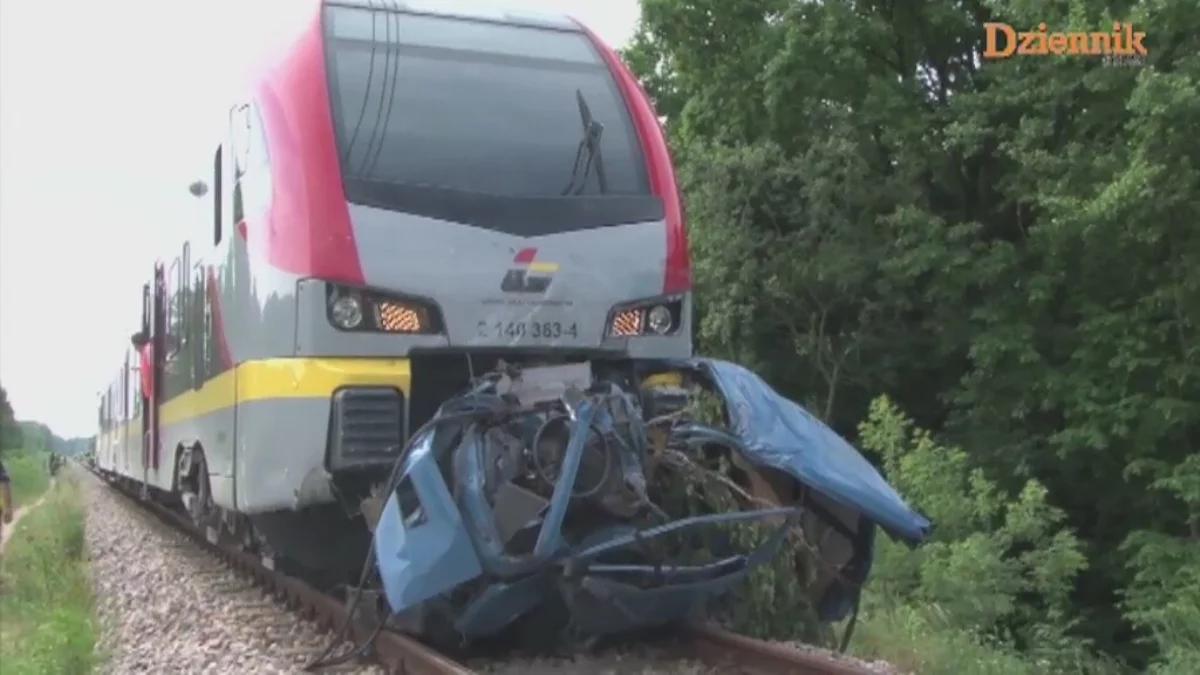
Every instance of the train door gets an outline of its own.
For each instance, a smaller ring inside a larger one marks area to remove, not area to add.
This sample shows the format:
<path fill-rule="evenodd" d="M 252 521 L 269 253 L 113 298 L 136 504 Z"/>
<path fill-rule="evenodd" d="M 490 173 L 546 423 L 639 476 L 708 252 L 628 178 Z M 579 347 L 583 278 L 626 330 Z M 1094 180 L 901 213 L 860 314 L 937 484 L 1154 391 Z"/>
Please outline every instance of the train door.
<path fill-rule="evenodd" d="M 153 325 L 152 376 L 151 380 L 152 390 L 149 404 L 150 422 L 148 426 L 150 433 L 150 466 L 156 470 L 158 469 L 161 455 L 161 446 L 159 412 L 162 395 L 163 366 L 166 352 L 165 336 L 166 328 L 166 281 L 163 267 L 160 263 L 155 270 L 153 305 L 151 314 Z"/>
<path fill-rule="evenodd" d="M 144 284 L 142 290 L 142 313 L 140 330 L 134 342 L 134 346 L 138 353 L 141 407 L 143 411 L 143 423 L 139 437 L 138 447 L 140 451 L 139 473 L 145 478 L 145 470 L 146 460 L 149 454 L 150 440 L 148 417 L 150 406 L 147 398 L 153 390 L 150 381 L 152 377 L 153 369 L 151 350 L 151 317 L 152 307 L 151 284 Z"/>
<path fill-rule="evenodd" d="M 132 424 L 131 419 L 131 385 L 130 376 L 131 360 L 127 349 L 120 382 L 121 392 L 121 422 L 118 441 L 119 452 L 123 457 L 127 456 L 131 445 L 130 434 Z"/>
<path fill-rule="evenodd" d="M 129 363 L 130 363 L 128 376 L 130 401 L 130 411 L 127 436 L 128 442 L 125 447 L 125 463 L 130 466 L 133 457 L 141 454 L 144 436 L 143 406 L 144 408 L 142 377 L 142 366 L 139 355 L 136 350 L 130 356 Z"/>
<path fill-rule="evenodd" d="M 151 469 L 157 470 L 160 461 L 159 406 L 161 399 L 161 384 L 163 368 L 165 316 L 165 279 L 162 264 L 156 264 L 153 283 L 143 286 L 143 309 L 141 339 L 135 343 L 141 355 L 140 362 L 141 390 L 143 419 L 141 452 L 142 476 L 143 481 L 149 481 Z"/>

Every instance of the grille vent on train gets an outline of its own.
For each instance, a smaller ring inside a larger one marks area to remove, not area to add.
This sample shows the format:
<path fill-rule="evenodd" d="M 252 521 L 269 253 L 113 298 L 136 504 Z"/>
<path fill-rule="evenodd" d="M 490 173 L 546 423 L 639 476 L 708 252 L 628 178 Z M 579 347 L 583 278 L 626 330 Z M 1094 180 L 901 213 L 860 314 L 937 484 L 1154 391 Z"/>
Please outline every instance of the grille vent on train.
<path fill-rule="evenodd" d="M 329 468 L 334 471 L 390 463 L 399 453 L 403 445 L 404 397 L 398 390 L 386 387 L 352 387 L 339 390 L 334 396 L 331 422 Z"/>

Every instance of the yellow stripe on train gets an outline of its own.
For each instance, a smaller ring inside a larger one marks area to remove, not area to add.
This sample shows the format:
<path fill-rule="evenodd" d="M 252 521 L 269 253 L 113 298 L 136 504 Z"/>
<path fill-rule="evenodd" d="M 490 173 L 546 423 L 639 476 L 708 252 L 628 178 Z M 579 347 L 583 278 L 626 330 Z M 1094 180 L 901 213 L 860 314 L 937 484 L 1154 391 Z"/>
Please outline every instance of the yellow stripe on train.
<path fill-rule="evenodd" d="M 346 386 L 394 386 L 409 397 L 411 388 L 411 362 L 405 359 L 303 358 L 278 358 L 246 362 L 211 379 L 197 390 L 185 392 L 163 403 L 160 409 L 160 424 L 169 425 L 198 417 L 231 407 L 237 403 L 259 400 L 289 398 L 328 398 L 339 388 Z"/>

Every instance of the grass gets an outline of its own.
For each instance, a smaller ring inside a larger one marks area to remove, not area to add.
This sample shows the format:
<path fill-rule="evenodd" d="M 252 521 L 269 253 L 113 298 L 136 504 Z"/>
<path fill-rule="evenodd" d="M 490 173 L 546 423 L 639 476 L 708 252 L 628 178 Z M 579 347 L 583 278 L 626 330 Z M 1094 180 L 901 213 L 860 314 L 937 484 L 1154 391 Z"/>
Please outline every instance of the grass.
<path fill-rule="evenodd" d="M 38 508 L 24 516 L 8 545 L 0 565 L 0 671 L 6 674 L 79 674 L 91 672 L 98 661 L 94 650 L 97 624 L 93 617 L 93 598 L 84 557 L 84 514 L 82 497 L 77 480 L 63 471 L 56 486 Z"/>
<path fill-rule="evenodd" d="M 991 642 L 942 618 L 935 606 L 915 607 L 902 605 L 893 607 L 876 607 L 863 612 L 848 651 L 861 658 L 885 660 L 904 672 L 925 675 L 1038 675 L 1054 673 L 1073 673 L 1093 675 L 1114 675 L 1123 671 L 1118 665 L 1091 654 L 1080 654 L 1070 668 L 1037 659 L 1005 645 Z"/>
<path fill-rule="evenodd" d="M 34 502 L 46 490 L 49 484 L 48 463 L 48 456 L 45 452 L 29 451 L 6 451 L 3 462 L 10 477 L 14 509 Z"/>
<path fill-rule="evenodd" d="M 885 660 L 905 672 L 926 675 L 1021 675 L 1048 672 L 1001 645 L 990 645 L 967 632 L 936 620 L 932 612 L 910 607 L 879 609 L 864 613 L 854 634 L 849 651 L 859 657 Z"/>

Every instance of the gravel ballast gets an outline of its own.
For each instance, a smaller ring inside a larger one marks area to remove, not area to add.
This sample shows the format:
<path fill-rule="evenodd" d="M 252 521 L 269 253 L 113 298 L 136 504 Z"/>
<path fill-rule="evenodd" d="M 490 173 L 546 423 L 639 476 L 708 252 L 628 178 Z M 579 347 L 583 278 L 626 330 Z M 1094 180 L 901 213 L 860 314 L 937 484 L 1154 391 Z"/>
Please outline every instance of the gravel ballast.
<path fill-rule="evenodd" d="M 876 673 L 880 675 L 905 675 L 904 672 L 884 660 L 869 660 L 846 654 L 840 654 L 833 651 L 800 642 L 790 641 L 778 643 L 800 651 L 823 655 L 829 658 L 844 661 L 872 673 Z"/>
<path fill-rule="evenodd" d="M 302 673 L 305 665 L 324 650 L 333 636 L 289 611 L 198 545 L 90 474 L 81 481 L 87 500 L 86 544 L 101 630 L 97 647 L 105 661 L 101 673 Z M 728 669 L 716 669 L 646 642 L 572 656 L 511 656 L 497 659 L 471 659 L 465 664 L 479 672 L 500 675 L 538 675 L 567 672 L 589 675 L 639 675 L 659 672 L 674 675 L 714 675 Z M 839 657 L 880 675 L 899 675 L 899 671 L 886 662 Z M 382 673 L 382 669 L 351 663 L 322 672 Z M 836 656 L 828 651 L 798 643 L 782 643 L 796 649 Z"/>
<path fill-rule="evenodd" d="M 103 673 L 301 673 L 305 664 L 324 650 L 332 637 L 285 609 L 192 542 L 90 475 L 81 482 L 88 500 L 86 542 L 101 628 L 98 650 L 106 657 Z M 383 672 L 375 668 L 349 666 L 335 672 Z"/>

